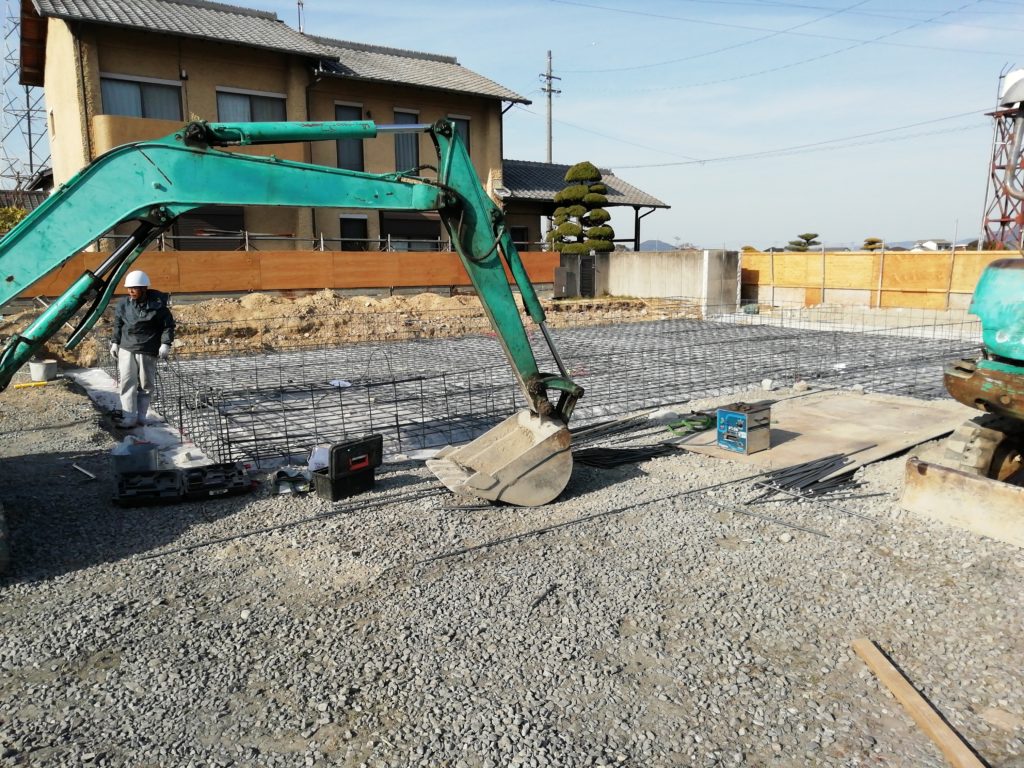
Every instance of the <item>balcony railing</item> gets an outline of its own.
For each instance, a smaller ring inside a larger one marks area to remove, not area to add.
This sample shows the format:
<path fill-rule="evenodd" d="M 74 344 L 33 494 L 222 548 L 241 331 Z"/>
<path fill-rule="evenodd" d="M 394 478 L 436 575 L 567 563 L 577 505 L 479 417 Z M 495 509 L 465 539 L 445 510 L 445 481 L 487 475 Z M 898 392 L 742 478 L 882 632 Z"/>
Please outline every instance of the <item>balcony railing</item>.
<path fill-rule="evenodd" d="M 163 234 L 155 242 L 153 248 L 160 251 L 259 251 L 296 250 L 333 251 L 418 252 L 453 252 L 451 241 L 445 238 L 424 239 L 390 236 L 379 238 L 331 238 L 321 235 L 315 238 L 250 233 L 246 230 L 237 233 L 182 236 Z M 109 235 L 95 241 L 95 248 L 100 251 L 111 251 L 128 237 L 120 235 Z M 549 250 L 545 242 L 528 243 L 516 242 L 516 248 L 520 251 L 542 251 Z"/>

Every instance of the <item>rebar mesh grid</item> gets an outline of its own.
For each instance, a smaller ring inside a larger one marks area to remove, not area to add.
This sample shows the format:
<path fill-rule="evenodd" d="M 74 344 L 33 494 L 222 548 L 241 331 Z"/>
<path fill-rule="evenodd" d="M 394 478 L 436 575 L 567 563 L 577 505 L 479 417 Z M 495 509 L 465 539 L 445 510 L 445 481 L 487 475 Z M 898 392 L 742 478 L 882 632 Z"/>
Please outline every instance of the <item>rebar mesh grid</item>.
<path fill-rule="evenodd" d="M 417 338 L 388 342 L 360 342 L 337 347 L 295 348 L 277 352 L 201 356 L 174 360 L 162 368 L 158 407 L 173 424 L 217 461 L 251 460 L 258 463 L 303 459 L 312 447 L 374 432 L 384 434 L 386 451 L 406 453 L 466 441 L 526 405 L 494 334 L 452 338 Z M 869 391 L 933 398 L 945 397 L 941 367 L 949 360 L 977 355 L 981 343 L 978 322 L 951 313 L 877 312 L 847 308 L 726 313 L 707 312 L 706 319 L 692 318 L 692 302 L 685 307 L 652 311 L 665 319 L 602 325 L 573 324 L 554 330 L 555 342 L 572 378 L 587 390 L 573 418 L 579 424 L 644 408 L 744 390 L 768 378 L 783 386 L 802 379 L 820 388 L 860 386 Z M 542 371 L 555 371 L 555 364 L 539 332 L 529 334 Z"/>

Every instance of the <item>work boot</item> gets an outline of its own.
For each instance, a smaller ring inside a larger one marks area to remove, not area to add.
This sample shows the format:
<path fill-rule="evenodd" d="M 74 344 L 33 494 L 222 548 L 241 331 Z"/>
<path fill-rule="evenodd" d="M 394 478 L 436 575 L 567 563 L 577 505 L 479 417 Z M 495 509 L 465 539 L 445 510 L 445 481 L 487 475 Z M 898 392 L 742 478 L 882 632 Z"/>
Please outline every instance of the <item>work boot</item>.
<path fill-rule="evenodd" d="M 122 413 L 119 417 L 115 416 L 113 421 L 115 427 L 122 429 L 131 429 L 137 427 L 139 423 L 136 413 Z"/>

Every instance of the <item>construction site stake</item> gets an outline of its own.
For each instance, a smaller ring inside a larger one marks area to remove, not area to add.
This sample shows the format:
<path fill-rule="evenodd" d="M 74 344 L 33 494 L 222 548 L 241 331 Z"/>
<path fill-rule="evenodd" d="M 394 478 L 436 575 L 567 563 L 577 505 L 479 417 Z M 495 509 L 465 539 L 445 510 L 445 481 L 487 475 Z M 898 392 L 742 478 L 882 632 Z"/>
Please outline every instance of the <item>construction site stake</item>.
<path fill-rule="evenodd" d="M 956 768 L 985 768 L 985 763 L 981 761 L 971 746 L 949 725 L 938 711 L 919 693 L 902 673 L 883 653 L 874 642 L 867 638 L 858 638 L 852 642 L 853 649 L 901 704 L 918 725 L 940 749 L 950 764 Z"/>

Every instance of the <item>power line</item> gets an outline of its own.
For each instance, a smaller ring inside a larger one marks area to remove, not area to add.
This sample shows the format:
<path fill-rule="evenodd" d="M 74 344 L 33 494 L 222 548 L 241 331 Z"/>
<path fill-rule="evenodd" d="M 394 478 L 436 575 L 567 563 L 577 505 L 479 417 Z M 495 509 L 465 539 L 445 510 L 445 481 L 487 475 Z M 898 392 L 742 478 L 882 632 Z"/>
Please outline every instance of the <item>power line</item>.
<path fill-rule="evenodd" d="M 759 2 L 755 0 L 679 0 L 683 2 L 716 6 L 728 5 L 761 8 L 768 6 L 775 8 L 818 11 L 831 9 L 825 6 L 776 1 L 766 2 Z M 841 12 L 851 16 L 857 16 L 905 21 L 914 19 L 905 15 L 901 16 L 893 14 L 901 12 L 905 14 L 931 14 L 933 10 L 907 10 L 891 9 L 894 13 L 882 13 L 871 11 L 846 10 Z M 999 26 L 972 24 L 965 22 L 956 22 L 957 27 L 1000 31 L 1005 32 L 1024 32 L 1024 29 Z M 988 12 L 978 10 L 971 13 L 996 13 L 1005 14 L 1005 10 Z M 942 26 L 948 26 L 943 22 L 927 22 Z"/>
<path fill-rule="evenodd" d="M 978 115 L 977 111 L 914 124 L 840 138 L 787 147 L 748 153 L 708 158 L 701 160 L 661 163 L 627 165 L 611 164 L 615 169 L 632 169 L 698 165 L 739 160 L 765 159 L 812 152 L 839 149 L 883 143 L 898 142 L 920 137 L 975 130 L 980 126 L 966 126 L 914 133 L 901 136 L 850 143 L 844 143 L 855 139 L 883 134 L 929 124 L 967 115 Z"/>
<path fill-rule="evenodd" d="M 558 123 L 626 145 L 685 159 L 685 162 L 670 162 L 626 165 L 613 163 L 608 165 L 615 168 L 644 168 L 692 165 L 736 159 L 755 158 L 762 156 L 772 156 L 782 153 L 791 153 L 795 150 L 811 150 L 818 147 L 891 133 L 962 118 L 983 115 L 990 111 L 988 107 L 949 115 L 909 124 L 793 146 L 737 155 L 709 158 L 699 158 L 666 150 L 662 147 L 651 147 L 608 134 L 602 133 L 568 121 L 556 120 Z M 536 117 L 542 117 L 537 113 L 517 103 L 516 109 Z M 967 126 L 962 128 L 943 130 L 942 133 L 973 129 L 977 126 Z M 897 137 L 897 140 L 931 134 L 915 134 L 905 137 Z"/>
<path fill-rule="evenodd" d="M 723 47 L 718 49 L 671 60 L 627 67 L 584 70 L 562 70 L 571 73 L 602 73 L 627 71 L 654 68 L 713 55 L 767 40 L 808 25 L 819 22 L 836 15 L 840 14 L 864 4 L 868 0 L 863 0 L 855 4 L 814 19 L 750 40 Z"/>
<path fill-rule="evenodd" d="M 959 8 L 947 11 L 929 20 L 919 21 L 900 29 L 881 34 L 872 39 L 857 42 L 852 45 L 785 64 L 724 78 L 683 85 L 639 89 L 644 92 L 648 92 L 672 90 L 680 90 L 737 81 L 793 68 L 832 57 L 869 44 L 879 43 L 882 39 L 906 32 L 929 21 L 938 19 L 956 13 L 983 0 L 973 0 Z"/>
<path fill-rule="evenodd" d="M 664 147 L 649 146 L 646 144 L 642 144 L 617 136 L 613 136 L 576 123 L 571 123 L 565 120 L 554 120 L 560 125 L 566 125 L 581 131 L 612 140 L 617 143 L 635 146 L 641 150 L 647 150 L 650 152 L 657 152 L 677 158 L 682 158 L 699 162 L 699 158 L 695 158 L 689 155 L 684 155 L 680 153 L 667 152 Z M 519 112 L 523 112 L 536 118 L 543 117 L 536 112 L 527 109 L 521 104 L 515 104 L 515 109 Z"/>
<path fill-rule="evenodd" d="M 758 32 L 781 32 L 770 28 L 693 18 L 674 16 L 593 4 L 579 0 L 548 0 L 553 3 L 672 21 L 677 21 Z M 817 33 L 794 31 L 781 31 L 786 34 L 801 37 L 858 43 L 870 43 L 883 46 L 946 52 L 966 53 L 980 55 L 1016 56 L 1017 52 L 1003 52 L 991 50 L 963 49 L 944 46 L 934 46 L 889 42 L 884 42 Z M 984 0 L 975 0 L 960 8 L 941 14 L 938 18 L 961 10 Z M 920 21 L 918 24 L 928 23 L 934 19 Z"/>

